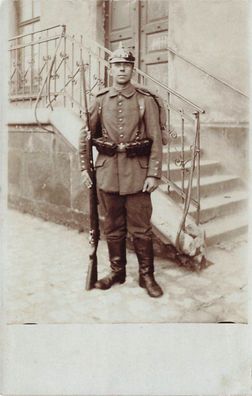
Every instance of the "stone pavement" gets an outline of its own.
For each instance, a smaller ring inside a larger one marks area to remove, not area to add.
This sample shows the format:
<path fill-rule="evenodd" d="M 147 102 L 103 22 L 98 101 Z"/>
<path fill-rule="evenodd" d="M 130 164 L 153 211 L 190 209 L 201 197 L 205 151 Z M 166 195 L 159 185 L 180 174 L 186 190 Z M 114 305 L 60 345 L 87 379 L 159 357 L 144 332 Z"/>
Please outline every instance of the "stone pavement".
<path fill-rule="evenodd" d="M 247 322 L 247 244 L 245 235 L 231 243 L 223 243 L 208 250 L 208 258 L 215 263 L 200 273 L 194 273 L 178 267 L 170 260 L 156 258 L 156 277 L 164 291 L 164 296 L 158 299 L 152 299 L 137 285 L 137 261 L 134 253 L 128 251 L 127 280 L 125 284 L 116 286 L 106 291 L 95 290 L 85 291 L 85 280 L 88 258 L 88 235 L 66 227 L 45 221 L 10 209 L 7 213 L 6 235 L 8 244 L 4 275 L 5 295 L 5 308 L 6 322 L 11 323 L 131 323 L 141 322 L 210 323 L 229 321 L 243 323 Z M 106 273 L 108 265 L 105 241 L 100 241 L 98 250 L 99 268 L 99 277 Z"/>

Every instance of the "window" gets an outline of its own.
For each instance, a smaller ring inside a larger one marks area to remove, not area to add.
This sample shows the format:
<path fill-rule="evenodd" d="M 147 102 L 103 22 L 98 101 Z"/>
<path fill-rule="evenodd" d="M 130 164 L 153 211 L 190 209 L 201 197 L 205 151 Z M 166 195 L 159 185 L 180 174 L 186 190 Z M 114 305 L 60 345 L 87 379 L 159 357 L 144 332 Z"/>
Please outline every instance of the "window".
<path fill-rule="evenodd" d="M 24 34 L 29 33 L 32 31 L 39 30 L 40 28 L 40 0 L 20 0 L 15 4 L 17 4 L 18 26 L 19 34 Z"/>
<path fill-rule="evenodd" d="M 15 45 L 18 48 L 12 53 L 15 57 L 14 61 L 16 69 L 15 87 L 12 87 L 12 92 L 24 96 L 38 93 L 39 87 L 39 83 L 38 74 L 39 74 L 37 58 L 39 49 L 37 45 L 31 45 L 32 42 L 39 38 L 37 34 L 32 34 L 40 29 L 40 0 L 19 0 L 15 2 L 17 17 L 18 36 L 22 36 L 16 40 Z"/>

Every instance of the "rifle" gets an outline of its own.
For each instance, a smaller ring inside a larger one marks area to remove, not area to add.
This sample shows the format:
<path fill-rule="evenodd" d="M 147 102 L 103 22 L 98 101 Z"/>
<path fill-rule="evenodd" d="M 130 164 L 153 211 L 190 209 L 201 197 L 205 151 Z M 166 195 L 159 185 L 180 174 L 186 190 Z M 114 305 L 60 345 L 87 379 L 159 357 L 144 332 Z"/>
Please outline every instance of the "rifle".
<path fill-rule="evenodd" d="M 90 119 L 88 109 L 86 88 L 85 71 L 85 66 L 82 60 L 80 68 L 83 88 L 84 102 L 86 121 L 86 168 L 90 178 L 93 184 L 89 187 L 89 242 L 91 249 L 89 255 L 89 261 L 87 274 L 86 279 L 86 290 L 91 290 L 97 280 L 97 266 L 98 262 L 97 257 L 97 252 L 98 244 L 100 237 L 99 223 L 98 206 L 98 202 L 96 186 L 96 178 L 93 160 L 92 141 L 92 133 L 90 127 Z"/>

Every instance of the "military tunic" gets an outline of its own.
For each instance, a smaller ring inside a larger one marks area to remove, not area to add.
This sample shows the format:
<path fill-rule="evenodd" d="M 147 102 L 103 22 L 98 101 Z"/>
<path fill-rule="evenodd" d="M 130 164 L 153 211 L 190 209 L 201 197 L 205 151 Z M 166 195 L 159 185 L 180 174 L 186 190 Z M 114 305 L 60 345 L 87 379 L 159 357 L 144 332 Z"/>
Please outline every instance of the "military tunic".
<path fill-rule="evenodd" d="M 90 123 L 93 136 L 99 137 L 101 134 L 99 126 L 101 124 L 103 129 L 103 133 L 107 134 L 108 140 L 118 144 L 132 142 L 136 139 L 138 129 L 140 130 L 139 139 L 149 138 L 153 141 L 150 156 L 145 156 L 130 158 L 127 157 L 125 152 L 118 152 L 112 157 L 107 156 L 99 153 L 95 164 L 98 188 L 106 192 L 117 192 L 121 195 L 133 194 L 142 190 L 146 176 L 161 178 L 162 152 L 162 143 L 159 122 L 159 111 L 154 99 L 149 95 L 142 91 L 137 90 L 131 83 L 126 88 L 119 91 L 112 87 L 98 94 L 91 106 L 90 111 Z M 139 107 L 139 95 L 144 102 L 144 113 L 141 120 L 141 110 Z M 85 139 L 84 132 L 81 135 L 82 142 Z"/>
<path fill-rule="evenodd" d="M 162 157 L 162 141 L 159 120 L 159 110 L 155 101 L 151 95 L 137 89 L 131 84 L 119 91 L 112 87 L 104 90 L 98 94 L 90 108 L 90 125 L 93 137 L 107 136 L 107 140 L 117 144 L 134 142 L 138 133 L 140 139 L 149 138 L 153 141 L 150 155 L 130 158 L 126 156 L 126 152 L 118 152 L 112 157 L 99 153 L 95 165 L 99 201 L 102 207 L 102 211 L 105 217 L 104 231 L 108 240 L 124 238 L 128 232 L 136 237 L 151 238 L 152 234 L 150 221 L 152 212 L 150 193 L 142 191 L 146 177 L 154 177 L 159 179 L 161 175 Z M 81 169 L 85 170 L 85 128 L 82 129 L 80 139 L 80 149 Z"/>

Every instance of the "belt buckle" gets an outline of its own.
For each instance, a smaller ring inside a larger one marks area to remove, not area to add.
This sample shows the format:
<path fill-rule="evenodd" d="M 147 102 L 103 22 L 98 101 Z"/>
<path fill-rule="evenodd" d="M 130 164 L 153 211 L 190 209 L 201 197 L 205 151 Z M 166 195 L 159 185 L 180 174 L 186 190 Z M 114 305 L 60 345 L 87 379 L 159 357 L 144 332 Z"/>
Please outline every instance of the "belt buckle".
<path fill-rule="evenodd" d="M 118 144 L 118 151 L 120 152 L 124 152 L 125 150 L 126 145 L 122 142 Z"/>

